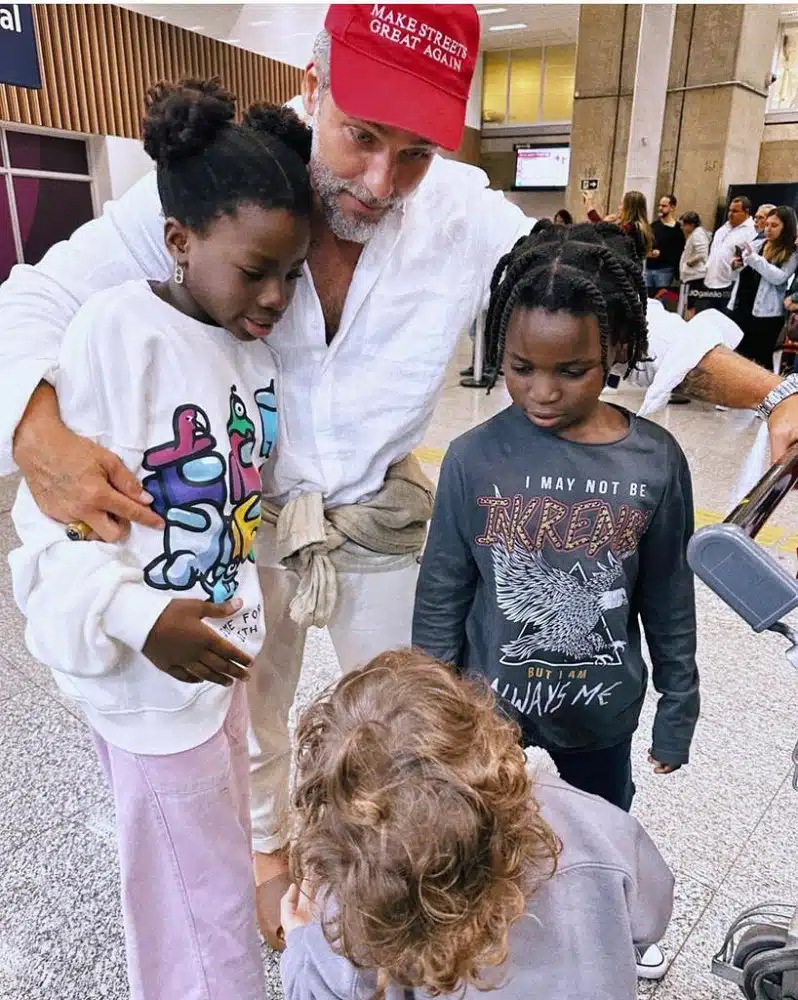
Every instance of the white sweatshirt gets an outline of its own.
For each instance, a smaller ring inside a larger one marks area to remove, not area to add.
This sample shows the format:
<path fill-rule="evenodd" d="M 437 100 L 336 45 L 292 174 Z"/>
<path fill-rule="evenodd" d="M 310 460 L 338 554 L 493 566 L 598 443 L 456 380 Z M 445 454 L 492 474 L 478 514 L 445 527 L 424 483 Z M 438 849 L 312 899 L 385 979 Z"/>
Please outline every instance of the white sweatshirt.
<path fill-rule="evenodd" d="M 141 279 L 95 295 L 78 312 L 66 331 L 57 361 L 55 381 L 62 418 L 69 428 L 115 452 L 156 498 L 154 507 L 167 523 L 162 531 L 134 525 L 127 541 L 117 545 L 67 540 L 63 526 L 41 514 L 23 482 L 11 515 L 23 545 L 9 554 L 15 598 L 27 619 L 26 640 L 32 654 L 52 669 L 60 688 L 84 707 L 91 725 L 109 742 L 132 753 L 171 754 L 200 745 L 221 728 L 232 690 L 212 683 L 186 684 L 160 671 L 140 653 L 150 631 L 165 607 L 176 597 L 223 600 L 236 595 L 244 607 L 230 619 L 209 621 L 226 639 L 255 655 L 263 639 L 262 603 L 252 548 L 260 518 L 261 466 L 267 463 L 276 440 L 275 363 L 268 345 L 240 342 L 224 330 L 192 320 L 159 299 Z"/>
<path fill-rule="evenodd" d="M 357 502 L 379 491 L 388 467 L 421 443 L 459 338 L 486 305 L 490 279 L 498 259 L 534 224 L 500 192 L 487 189 L 487 175 L 472 166 L 437 157 L 397 224 L 388 226 L 365 247 L 348 293 L 339 330 L 328 348 L 320 302 L 307 267 L 297 286 L 295 299 L 269 341 L 280 358 L 282 439 L 279 460 L 263 481 L 267 495 L 284 500 L 303 492 L 321 491 L 328 506 Z M 15 471 L 10 449 L 14 431 L 36 384 L 57 372 L 59 344 L 70 318 L 91 293 L 132 278 L 164 279 L 169 273 L 169 259 L 163 244 L 163 224 L 154 175 L 150 173 L 117 201 L 106 204 L 103 216 L 81 227 L 69 241 L 55 245 L 37 266 L 19 265 L 0 291 L 0 475 Z M 687 329 L 677 316 L 680 336 L 661 335 L 660 326 L 671 323 L 664 310 L 650 310 L 650 353 L 655 357 L 647 382 L 668 355 L 667 386 L 659 379 L 658 396 L 663 399 L 708 350 L 724 342 L 723 318 L 716 312 Z"/>

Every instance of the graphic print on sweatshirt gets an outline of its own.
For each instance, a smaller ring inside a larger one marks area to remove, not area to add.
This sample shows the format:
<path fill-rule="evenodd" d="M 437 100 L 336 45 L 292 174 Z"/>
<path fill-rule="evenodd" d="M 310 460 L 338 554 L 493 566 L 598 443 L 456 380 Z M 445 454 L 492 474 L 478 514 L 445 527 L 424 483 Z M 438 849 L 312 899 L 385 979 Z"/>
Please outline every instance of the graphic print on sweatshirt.
<path fill-rule="evenodd" d="M 230 388 L 229 415 L 225 430 L 229 445 L 226 457 L 219 449 L 206 412 L 197 404 L 183 404 L 175 408 L 172 418 L 173 438 L 146 451 L 141 464 L 151 473 L 143 481 L 143 487 L 154 497 L 152 508 L 164 519 L 163 552 L 144 568 L 145 583 L 159 590 L 192 590 L 198 583 L 213 603 L 223 603 L 236 593 L 239 566 L 247 560 L 254 561 L 254 542 L 261 518 L 261 465 L 269 456 L 276 440 L 277 420 L 274 380 L 254 394 L 261 434 L 261 446 L 256 456 L 256 427 L 234 385 Z"/>
<path fill-rule="evenodd" d="M 522 714 L 551 714 L 576 699 L 587 706 L 593 699 L 603 705 L 625 676 L 624 666 L 630 598 L 637 570 L 627 573 L 627 560 L 634 556 L 652 514 L 634 502 L 647 494 L 644 484 L 572 479 L 541 476 L 539 495 L 518 492 L 506 497 L 494 484 L 494 495 L 475 498 L 485 520 L 475 544 L 490 551 L 496 605 L 506 625 L 490 680 L 499 696 L 511 702 Z M 567 496 L 570 491 L 581 498 L 570 503 Z"/>

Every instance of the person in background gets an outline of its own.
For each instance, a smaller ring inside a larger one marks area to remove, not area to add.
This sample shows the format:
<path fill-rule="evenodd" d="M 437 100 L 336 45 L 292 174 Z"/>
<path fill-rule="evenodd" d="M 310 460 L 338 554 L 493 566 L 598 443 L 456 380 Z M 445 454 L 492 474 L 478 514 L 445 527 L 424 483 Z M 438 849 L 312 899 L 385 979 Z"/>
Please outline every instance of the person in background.
<path fill-rule="evenodd" d="M 701 219 L 697 212 L 685 212 L 679 221 L 686 240 L 679 267 L 679 275 L 681 283 L 680 294 L 680 313 L 689 320 L 695 312 L 693 301 L 697 293 L 704 290 L 704 278 L 706 274 L 710 240 L 710 235 L 701 225 Z"/>
<path fill-rule="evenodd" d="M 772 369 L 774 352 L 784 321 L 784 299 L 788 282 L 798 266 L 796 214 L 791 207 L 781 206 L 773 210 L 766 219 L 765 228 L 766 239 L 760 251 L 755 251 L 750 243 L 744 244 L 733 262 L 738 270 L 738 277 L 729 304 L 729 314 L 744 332 L 737 350 L 741 355 L 768 369 Z"/>
<path fill-rule="evenodd" d="M 61 419 L 75 432 L 112 450 L 143 483 L 162 522 L 160 530 L 136 525 L 124 542 L 109 546 L 97 538 L 75 539 L 39 510 L 24 480 L 11 515 L 22 545 L 10 554 L 14 595 L 27 620 L 26 639 L 31 653 L 52 669 L 61 691 L 82 708 L 114 799 L 130 992 L 138 1000 L 263 1000 L 265 985 L 251 868 L 246 688 L 250 665 L 264 638 L 264 614 L 253 550 L 261 513 L 261 472 L 276 444 L 279 368 L 266 340 L 294 294 L 309 246 L 313 197 L 307 172 L 311 133 L 289 109 L 255 106 L 235 125 L 235 99 L 214 81 L 162 84 L 150 91 L 143 133 L 145 151 L 157 162 L 157 183 L 163 210 L 162 235 L 173 273 L 162 283 L 138 278 L 95 294 L 74 315 L 61 344 L 56 381 Z"/>
<path fill-rule="evenodd" d="M 568 226 L 573 224 L 573 218 L 570 212 L 563 208 L 556 213 L 553 220 L 555 225 L 560 226 Z"/>
<path fill-rule="evenodd" d="M 583 191 L 583 199 L 589 220 L 595 224 L 604 221 L 616 224 L 632 238 L 639 259 L 644 262 L 653 248 L 653 235 L 648 219 L 647 201 L 641 192 L 632 190 L 625 193 L 617 213 L 608 215 L 603 220 L 595 205 L 592 194 Z"/>
<path fill-rule="evenodd" d="M 280 966 L 286 1000 L 321 1000 L 381 996 L 389 1000 L 433 995 L 502 1000 L 637 1000 L 636 954 L 664 934 L 673 908 L 673 876 L 649 837 L 633 817 L 543 771 L 532 774 L 521 751 L 518 728 L 498 711 L 486 684 L 457 678 L 450 669 L 414 651 L 386 653 L 344 679 L 303 714 L 298 725 L 292 868 L 295 881 L 282 906 L 288 945 Z"/>
<path fill-rule="evenodd" d="M 711 242 L 704 283 L 705 288 L 694 295 L 695 311 L 700 312 L 707 309 L 726 310 L 733 290 L 734 280 L 733 264 L 738 250 L 755 239 L 756 231 L 751 215 L 751 202 L 746 196 L 740 196 L 730 202 L 727 214 L 727 222 L 716 231 Z"/>
<path fill-rule="evenodd" d="M 675 276 L 678 272 L 681 257 L 685 243 L 685 236 L 680 227 L 675 214 L 678 199 L 672 194 L 659 199 L 658 217 L 652 224 L 653 245 L 648 254 L 646 273 L 646 285 L 649 295 L 653 297 L 661 290 L 670 288 Z"/>
<path fill-rule="evenodd" d="M 755 238 L 751 241 L 751 245 L 754 250 L 760 250 L 766 239 L 766 220 L 770 214 L 777 206 L 773 204 L 766 203 L 758 207 L 756 212 L 753 217 L 756 234 Z"/>
<path fill-rule="evenodd" d="M 529 237 L 498 263 L 485 333 L 504 362 L 506 385 L 514 405 L 455 441 L 445 456 L 417 590 L 413 626 L 413 646 L 464 673 L 473 672 L 485 678 L 521 726 L 525 744 L 547 750 L 565 780 L 628 811 L 634 797 L 631 748 L 647 684 L 648 669 L 642 655 L 640 620 L 647 639 L 654 686 L 660 693 L 649 759 L 657 774 L 667 775 L 686 764 L 699 709 L 694 582 L 685 554 L 694 523 L 688 464 L 674 438 L 660 427 L 599 399 L 608 374 L 617 360 L 631 370 L 647 357 L 646 293 L 640 268 L 605 245 L 574 240 L 573 229 Z M 658 979 L 666 963 L 659 950 L 640 958 L 641 975 Z M 624 521 L 623 539 L 615 530 Z"/>
<path fill-rule="evenodd" d="M 791 342 L 790 347 L 792 358 L 789 369 L 789 374 L 795 374 L 798 370 L 798 350 L 796 350 L 794 345 L 798 342 L 798 288 L 793 284 L 794 291 L 791 291 L 786 297 L 783 304 L 787 314 L 787 327 L 785 338 L 787 342 Z M 787 347 L 785 343 L 785 355 L 787 355 Z"/>

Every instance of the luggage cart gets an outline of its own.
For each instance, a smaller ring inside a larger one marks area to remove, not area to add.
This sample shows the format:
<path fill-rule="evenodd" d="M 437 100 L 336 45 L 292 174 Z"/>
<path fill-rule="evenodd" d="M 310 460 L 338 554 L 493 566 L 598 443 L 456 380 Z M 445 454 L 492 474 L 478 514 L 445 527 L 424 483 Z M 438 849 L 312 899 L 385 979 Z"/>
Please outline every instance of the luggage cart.
<path fill-rule="evenodd" d="M 770 631 L 783 635 L 790 643 L 786 656 L 791 665 L 798 668 L 798 632 L 781 619 L 798 606 L 798 582 L 753 540 L 784 498 L 798 484 L 798 448 L 797 444 L 765 476 L 741 502 L 722 524 L 708 526 L 696 532 L 688 547 L 687 560 L 696 575 L 757 632 Z M 742 912 L 731 925 L 722 946 L 713 959 L 712 973 L 739 986 L 744 996 L 753 1000 L 798 1000 L 798 908 L 795 904 L 766 903 Z M 793 787 L 798 791 L 798 748 L 797 744 L 792 756 L 794 770 Z"/>

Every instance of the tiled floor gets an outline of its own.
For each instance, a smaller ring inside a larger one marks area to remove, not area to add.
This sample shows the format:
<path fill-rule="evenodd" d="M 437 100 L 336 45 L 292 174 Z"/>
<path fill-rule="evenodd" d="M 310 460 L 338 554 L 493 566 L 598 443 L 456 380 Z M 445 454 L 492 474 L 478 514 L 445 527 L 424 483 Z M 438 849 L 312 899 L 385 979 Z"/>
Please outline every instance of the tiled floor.
<path fill-rule="evenodd" d="M 690 766 L 668 778 L 654 778 L 645 762 L 654 699 L 649 699 L 636 743 L 635 768 L 639 792 L 634 809 L 678 874 L 678 895 L 674 919 L 664 943 L 674 963 L 662 985 L 641 987 L 641 995 L 664 1000 L 699 1000 L 740 996 L 736 989 L 709 976 L 711 956 L 721 943 L 729 921 L 745 906 L 767 899 L 798 900 L 798 794 L 791 789 L 790 753 L 798 735 L 798 676 L 783 657 L 784 643 L 775 637 L 756 637 L 708 592 L 700 588 L 699 607 L 703 709 Z M 5 555 L 15 542 L 8 512 L 13 500 L 14 482 L 0 481 L 0 762 L 0 996 L 4 1000 L 123 1000 L 127 995 L 117 897 L 118 889 L 111 810 L 83 723 L 55 692 L 47 672 L 32 661 L 25 649 L 21 620 L 13 604 Z M 753 431 L 748 417 L 694 405 L 669 409 L 661 418 L 679 438 L 692 464 L 700 520 L 716 519 L 726 510 L 731 487 Z M 434 477 L 443 450 L 451 439 L 506 404 L 501 387 L 491 395 L 459 388 L 453 369 L 420 456 Z M 326 632 L 311 635 L 298 705 L 335 675 L 337 664 Z M 798 507 L 791 497 L 766 535 L 770 550 L 791 566 L 795 560 Z M 270 997 L 280 997 L 276 962 L 266 953 Z M 614 399 L 635 409 L 640 396 L 623 392 Z"/>

